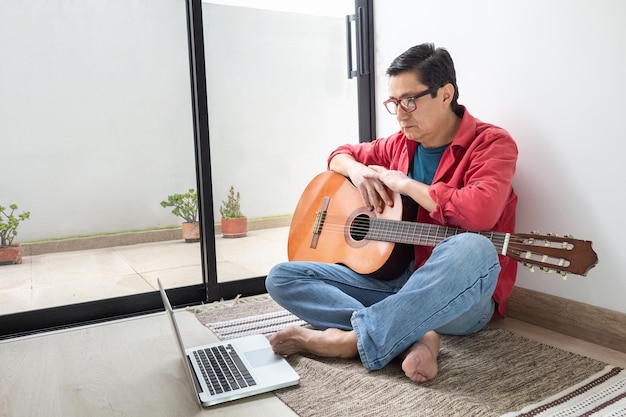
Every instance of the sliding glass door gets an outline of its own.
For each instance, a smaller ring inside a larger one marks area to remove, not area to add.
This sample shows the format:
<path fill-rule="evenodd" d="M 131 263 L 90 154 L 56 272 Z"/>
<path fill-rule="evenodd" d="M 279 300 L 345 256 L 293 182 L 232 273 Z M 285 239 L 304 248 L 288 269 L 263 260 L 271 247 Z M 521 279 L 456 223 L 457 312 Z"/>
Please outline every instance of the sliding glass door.
<path fill-rule="evenodd" d="M 355 66 L 361 55 L 357 56 L 357 35 L 346 37 L 346 29 L 355 30 L 355 19 L 346 17 L 355 15 L 354 0 L 334 0 L 330 2 L 296 2 L 256 1 L 249 5 L 241 1 L 215 1 L 202 2 L 207 90 L 207 99 L 213 199 L 216 227 L 215 243 L 217 264 L 217 281 L 222 282 L 264 276 L 274 264 L 287 260 L 287 238 L 291 215 L 305 186 L 318 173 L 325 170 L 327 155 L 340 144 L 359 141 L 359 95 L 357 79 L 348 78 L 348 52 L 353 51 L 351 58 Z M 231 186 L 240 197 L 241 213 L 247 217 L 247 232 L 244 237 L 230 238 L 224 231 L 223 211 Z"/>
<path fill-rule="evenodd" d="M 22 264 L 0 266 L 0 315 L 70 305 L 155 291 L 157 276 L 170 287 L 203 283 L 199 243 L 185 244 L 180 236 L 181 219 L 159 204 L 170 196 L 196 187 L 196 163 L 191 101 L 186 2 L 173 0 L 136 1 L 130 0 L 75 2 L 71 0 L 0 2 L 0 50 L 4 59 L 0 71 L 2 155 L 4 178 L 0 183 L 0 206 L 19 205 L 16 214 L 29 210 L 31 218 L 21 223 L 15 241 L 23 246 Z"/>
<path fill-rule="evenodd" d="M 263 277 L 275 263 L 285 260 L 289 220 L 304 186 L 315 174 L 326 169 L 326 155 L 339 144 L 371 138 L 374 116 L 368 113 L 373 96 L 371 9 L 371 1 L 280 2 L 288 5 L 276 6 L 265 0 L 242 4 L 174 0 L 136 1 L 122 0 L 86 2 L 30 0 L 0 4 L 0 50 L 6 59 L 0 69 L 0 86 L 5 104 L 0 116 L 7 180 L 0 183 L 0 207 L 15 204 L 32 215 L 21 224 L 17 242 L 24 247 L 23 264 L 0 266 L 0 338 L 30 332 L 139 314 L 163 309 L 156 288 L 157 277 L 165 283 L 173 303 L 179 306 L 263 292 Z M 197 190 L 200 204 L 200 238 L 188 243 L 181 237 L 181 220 L 160 202 L 191 189 Z M 220 209 L 231 187 L 240 195 L 241 210 L 249 220 L 245 238 L 224 238 Z"/>

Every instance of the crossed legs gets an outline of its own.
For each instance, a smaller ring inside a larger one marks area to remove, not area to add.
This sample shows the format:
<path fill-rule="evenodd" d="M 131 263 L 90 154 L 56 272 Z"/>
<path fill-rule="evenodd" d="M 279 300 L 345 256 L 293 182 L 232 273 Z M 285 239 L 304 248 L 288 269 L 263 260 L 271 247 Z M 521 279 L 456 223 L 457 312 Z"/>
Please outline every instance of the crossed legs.
<path fill-rule="evenodd" d="M 402 369 L 411 380 L 422 383 L 437 375 L 437 357 L 439 350 L 439 333 L 460 335 L 478 332 L 490 319 L 494 307 L 492 296 L 500 269 L 498 258 L 492 243 L 480 235 L 468 233 L 447 238 L 437 246 L 426 264 L 414 272 L 410 271 L 392 280 L 380 281 L 356 273 L 343 266 L 310 262 L 293 262 L 276 265 L 268 275 L 266 287 L 275 301 L 319 330 L 303 328 L 290 328 L 277 333 L 269 339 L 275 352 L 286 355 L 298 352 L 312 353 L 320 356 L 346 358 L 359 356 L 365 368 L 369 370 L 381 369 L 396 358 L 402 359 Z"/>

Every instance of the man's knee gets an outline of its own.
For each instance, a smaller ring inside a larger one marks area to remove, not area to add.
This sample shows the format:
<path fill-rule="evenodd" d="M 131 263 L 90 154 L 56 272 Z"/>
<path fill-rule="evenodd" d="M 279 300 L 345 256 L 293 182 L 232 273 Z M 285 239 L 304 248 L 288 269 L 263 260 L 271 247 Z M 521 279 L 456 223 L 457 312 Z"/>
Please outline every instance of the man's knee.
<path fill-rule="evenodd" d="M 500 271 L 500 266 L 497 252 L 491 241 L 482 235 L 474 233 L 463 233 L 446 239 L 435 249 L 439 252 L 436 257 L 445 267 L 452 277 L 456 279 L 460 277 L 466 277 L 469 279 L 478 279 L 490 281 L 494 284 Z"/>
<path fill-rule="evenodd" d="M 494 245 L 491 240 L 480 234 L 468 232 L 453 236 L 445 240 L 444 242 L 449 241 L 452 250 L 463 258 L 468 259 L 476 259 L 478 258 L 486 260 L 484 262 L 499 263 L 497 253 Z"/>
<path fill-rule="evenodd" d="M 300 278 L 307 271 L 303 267 L 304 264 L 300 262 L 284 262 L 274 265 L 270 270 L 265 281 L 266 289 L 270 295 L 274 295 L 281 291 L 281 289 L 287 285 L 292 284 Z"/>
<path fill-rule="evenodd" d="M 284 263 L 280 263 L 273 266 L 270 270 L 266 278 L 265 282 L 265 286 L 267 291 L 270 295 L 274 297 L 278 291 L 278 289 L 284 280 L 285 274 L 284 272 L 285 268 Z"/>

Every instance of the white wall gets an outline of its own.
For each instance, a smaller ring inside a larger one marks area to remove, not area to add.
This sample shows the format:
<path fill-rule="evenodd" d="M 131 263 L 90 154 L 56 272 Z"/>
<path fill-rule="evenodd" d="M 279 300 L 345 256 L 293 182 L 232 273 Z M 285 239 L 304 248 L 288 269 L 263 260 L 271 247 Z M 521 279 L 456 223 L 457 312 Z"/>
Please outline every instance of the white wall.
<path fill-rule="evenodd" d="M 455 61 L 461 102 L 475 117 L 505 127 L 516 139 L 520 152 L 514 185 L 519 196 L 517 231 L 568 234 L 580 239 L 592 240 L 600 262 L 586 277 L 570 275 L 565 282 L 556 274 L 532 273 L 520 265 L 518 286 L 626 313 L 626 265 L 623 261 L 620 242 L 626 228 L 622 217 L 626 208 L 622 183 L 626 176 L 622 153 L 626 57 L 626 27 L 622 24 L 626 13 L 626 2 L 619 0 L 579 1 L 561 0 L 528 0 L 515 2 L 491 0 L 472 1 L 456 0 L 421 2 L 409 0 L 374 0 L 377 85 L 377 101 L 387 98 L 385 71 L 392 59 L 412 45 L 428 41 L 447 48 Z M 378 106 L 378 135 L 383 136 L 397 130 L 396 121 Z"/>

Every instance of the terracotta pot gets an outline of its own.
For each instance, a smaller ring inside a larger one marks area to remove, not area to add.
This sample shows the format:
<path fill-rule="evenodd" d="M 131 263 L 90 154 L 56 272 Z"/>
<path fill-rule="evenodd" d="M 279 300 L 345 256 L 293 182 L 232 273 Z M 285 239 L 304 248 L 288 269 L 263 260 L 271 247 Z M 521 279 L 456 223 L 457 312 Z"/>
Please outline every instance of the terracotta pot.
<path fill-rule="evenodd" d="M 189 243 L 198 242 L 200 239 L 199 222 L 183 222 L 182 225 L 182 236 L 185 242 Z"/>
<path fill-rule="evenodd" d="M 20 244 L 14 244 L 10 246 L 0 248 L 0 265 L 21 264 L 22 262 L 22 248 Z"/>
<path fill-rule="evenodd" d="M 242 217 L 240 218 L 221 218 L 221 224 L 222 236 L 225 238 L 236 238 L 243 237 L 247 235 L 247 217 Z"/>

